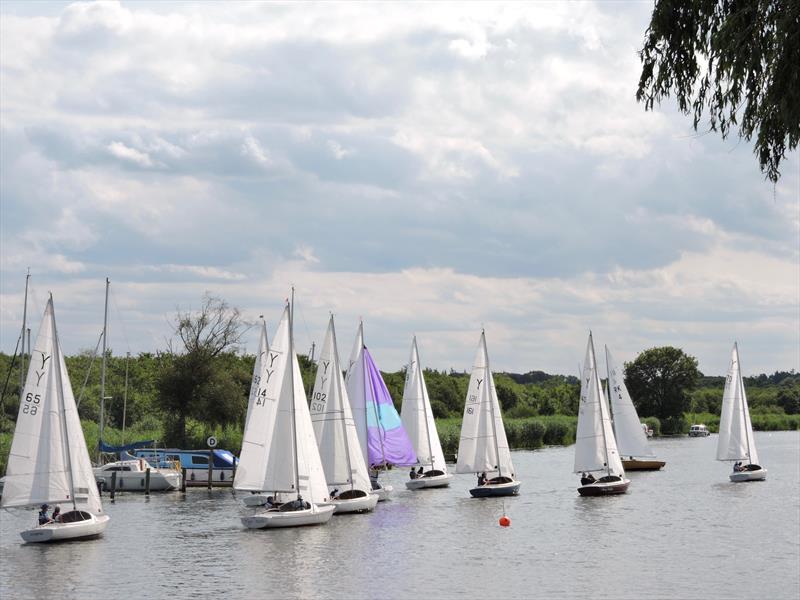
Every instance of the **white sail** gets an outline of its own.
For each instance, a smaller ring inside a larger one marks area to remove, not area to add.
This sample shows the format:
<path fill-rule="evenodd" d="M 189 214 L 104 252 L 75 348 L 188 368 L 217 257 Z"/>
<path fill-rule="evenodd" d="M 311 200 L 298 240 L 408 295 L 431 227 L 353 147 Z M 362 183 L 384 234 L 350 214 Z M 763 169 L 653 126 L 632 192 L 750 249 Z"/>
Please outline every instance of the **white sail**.
<path fill-rule="evenodd" d="M 327 483 L 331 487 L 336 487 L 343 491 L 347 489 L 356 489 L 368 492 L 371 488 L 368 472 L 359 441 L 345 385 L 338 354 L 333 316 L 331 316 L 319 359 L 314 388 L 310 404 L 310 413 Z"/>
<path fill-rule="evenodd" d="M 457 473 L 475 473 L 486 472 L 489 478 L 500 475 L 514 478 L 515 474 L 507 441 L 493 378 L 489 365 L 485 334 L 482 332 L 468 388 L 462 425 L 458 452 Z"/>
<path fill-rule="evenodd" d="M 618 370 L 611 354 L 605 346 L 610 402 L 613 419 L 613 427 L 618 450 L 621 456 L 640 457 L 655 457 L 649 445 L 640 420 L 625 384 L 623 375 Z"/>
<path fill-rule="evenodd" d="M 368 424 L 367 414 L 365 368 L 363 357 L 364 344 L 363 339 L 363 323 L 359 323 L 359 326 L 351 353 L 345 378 L 347 395 L 351 404 L 352 414 L 356 429 L 363 460 L 365 464 L 369 465 L 368 446 L 367 438 L 368 434 L 367 428 Z"/>
<path fill-rule="evenodd" d="M 737 344 L 735 343 L 732 351 L 731 362 L 724 389 L 717 452 L 717 460 L 726 461 L 744 461 L 751 464 L 759 464 L 745 390 L 741 372 Z"/>
<path fill-rule="evenodd" d="M 289 401 L 283 401 L 289 409 L 279 413 L 281 393 L 287 393 L 290 400 L 292 395 L 291 390 L 286 384 L 289 378 L 287 363 L 289 331 L 288 306 L 284 311 L 273 342 L 259 368 L 257 388 L 253 405 L 248 407 L 249 415 L 243 437 L 241 453 L 234 482 L 235 489 L 247 491 L 265 491 L 292 490 L 294 485 L 293 464 L 286 458 L 291 444 L 290 407 Z M 282 468 L 278 472 L 270 471 L 268 476 L 268 464 L 272 447 L 283 449 L 279 451 L 284 457 Z"/>
<path fill-rule="evenodd" d="M 592 337 L 590 332 L 583 368 L 577 429 L 574 468 L 575 473 L 598 471 L 604 471 L 608 474 L 622 476 L 624 472 L 617 448 L 610 418 L 609 409 L 603 392 L 597 367 Z"/>
<path fill-rule="evenodd" d="M 266 325 L 262 320 L 262 323 L 258 350 L 255 359 L 250 391 L 248 401 L 247 413 L 244 430 L 247 431 L 251 414 L 258 400 L 258 393 L 260 388 L 261 372 L 263 360 L 267 360 L 269 347 Z"/>
<path fill-rule="evenodd" d="M 430 465 L 430 469 L 447 472 L 440 440 L 437 432 L 422 368 L 420 364 L 416 336 L 412 342 L 409 364 L 407 368 L 401 412 L 401 420 L 416 453 L 420 465 Z"/>
<path fill-rule="evenodd" d="M 33 351 L 9 456 L 2 501 L 2 507 L 25 506 L 56 502 L 73 503 L 76 508 L 100 515 L 102 509 L 69 378 L 57 334 L 52 299 L 49 299 Z"/>

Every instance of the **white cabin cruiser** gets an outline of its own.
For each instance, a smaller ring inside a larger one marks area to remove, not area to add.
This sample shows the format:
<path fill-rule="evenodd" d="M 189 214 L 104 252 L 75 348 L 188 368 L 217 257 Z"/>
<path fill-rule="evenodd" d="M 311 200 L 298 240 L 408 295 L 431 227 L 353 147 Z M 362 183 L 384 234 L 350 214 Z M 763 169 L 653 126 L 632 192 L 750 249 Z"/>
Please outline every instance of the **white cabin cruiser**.
<path fill-rule="evenodd" d="M 103 489 L 110 490 L 113 481 L 115 481 L 115 491 L 146 491 L 146 486 L 147 473 L 149 469 L 149 491 L 166 491 L 180 489 L 182 476 L 181 471 L 174 468 L 154 467 L 144 458 L 130 458 L 109 463 L 93 469 L 94 475 L 97 482 Z"/>

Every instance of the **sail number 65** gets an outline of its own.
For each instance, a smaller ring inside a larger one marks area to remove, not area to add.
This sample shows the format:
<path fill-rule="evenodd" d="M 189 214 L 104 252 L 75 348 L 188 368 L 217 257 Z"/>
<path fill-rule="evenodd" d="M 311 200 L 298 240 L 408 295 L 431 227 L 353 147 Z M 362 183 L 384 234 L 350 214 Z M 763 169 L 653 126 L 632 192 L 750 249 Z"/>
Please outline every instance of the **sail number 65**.
<path fill-rule="evenodd" d="M 25 398 L 25 403 L 23 407 L 22 413 L 25 414 L 36 415 L 38 410 L 38 406 L 41 400 L 41 396 L 38 394 L 34 395 L 33 393 L 29 392 Z"/>

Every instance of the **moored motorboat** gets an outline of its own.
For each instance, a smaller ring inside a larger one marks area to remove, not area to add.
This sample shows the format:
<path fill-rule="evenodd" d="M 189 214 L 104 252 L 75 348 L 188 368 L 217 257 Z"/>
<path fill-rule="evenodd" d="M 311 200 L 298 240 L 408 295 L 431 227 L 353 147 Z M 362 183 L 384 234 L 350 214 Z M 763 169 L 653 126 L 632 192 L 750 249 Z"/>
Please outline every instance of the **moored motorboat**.
<path fill-rule="evenodd" d="M 115 484 L 115 491 L 121 491 L 167 491 L 181 488 L 181 471 L 173 468 L 152 467 L 145 458 L 114 461 L 93 469 L 96 482 L 104 489 L 110 490 L 113 481 Z M 149 476 L 149 487 L 147 481 Z"/>

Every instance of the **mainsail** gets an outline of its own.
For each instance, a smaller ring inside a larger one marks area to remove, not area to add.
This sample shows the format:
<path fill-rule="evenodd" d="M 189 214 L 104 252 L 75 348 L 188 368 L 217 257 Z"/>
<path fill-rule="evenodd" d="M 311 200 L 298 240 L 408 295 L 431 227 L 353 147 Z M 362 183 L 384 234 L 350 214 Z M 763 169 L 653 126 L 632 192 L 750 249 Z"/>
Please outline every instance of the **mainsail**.
<path fill-rule="evenodd" d="M 359 443 L 358 436 L 342 374 L 337 347 L 333 316 L 331 316 L 319 360 L 314 388 L 310 404 L 310 413 L 328 485 L 341 489 L 354 489 L 369 491 L 371 487 L 368 471 Z"/>
<path fill-rule="evenodd" d="M 738 346 L 735 342 L 732 352 L 730 365 L 724 389 L 717 450 L 717 460 L 726 461 L 746 461 L 752 464 L 759 464 L 745 390 L 741 372 L 738 351 Z"/>
<path fill-rule="evenodd" d="M 613 418 L 613 428 L 618 449 L 621 456 L 642 457 L 654 457 L 655 455 L 650 448 L 640 420 L 628 391 L 625 385 L 623 376 L 618 370 L 609 350 L 605 346 L 610 402 Z"/>
<path fill-rule="evenodd" d="M 363 324 L 360 324 L 351 356 L 346 381 L 347 393 L 349 397 L 363 455 L 367 465 L 372 466 L 391 464 L 399 466 L 415 464 L 417 459 L 381 374 L 363 342 Z"/>
<path fill-rule="evenodd" d="M 596 363 L 592 336 L 590 332 L 582 373 L 579 411 L 576 438 L 574 472 L 606 471 L 610 475 L 624 476 L 624 471 L 617 448 L 610 418 L 609 409 L 604 396 Z"/>
<path fill-rule="evenodd" d="M 22 396 L 13 440 L 10 451 L 1 505 L 5 507 L 37 505 L 43 503 L 71 502 L 75 508 L 99 515 L 103 512 L 61 347 L 57 332 L 52 297 L 47 303 L 42 322 L 31 357 L 31 361 Z"/>
<path fill-rule="evenodd" d="M 420 363 L 416 337 L 414 337 L 412 342 L 410 359 L 406 374 L 401 413 L 401 420 L 416 453 L 419 464 L 424 465 L 429 465 L 432 470 L 447 472 L 440 440 L 437 432 L 423 373 Z"/>
<path fill-rule="evenodd" d="M 494 382 L 489 363 L 485 334 L 482 330 L 469 384 L 462 423 L 456 473 L 475 473 L 486 472 L 488 477 L 503 476 L 514 478 L 515 474 L 512 462 Z"/>

